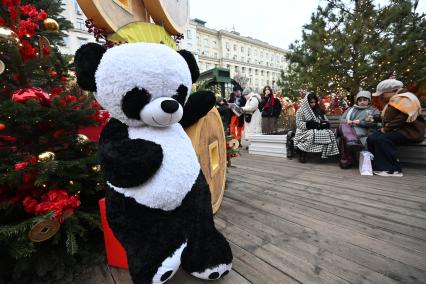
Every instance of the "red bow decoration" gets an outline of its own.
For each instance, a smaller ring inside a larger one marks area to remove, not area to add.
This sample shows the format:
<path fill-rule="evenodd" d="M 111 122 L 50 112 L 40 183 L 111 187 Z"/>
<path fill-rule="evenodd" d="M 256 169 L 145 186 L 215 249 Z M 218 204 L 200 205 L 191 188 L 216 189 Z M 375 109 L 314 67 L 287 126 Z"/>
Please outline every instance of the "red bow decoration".
<path fill-rule="evenodd" d="M 45 92 L 42 89 L 34 87 L 30 87 L 28 88 L 20 89 L 16 91 L 12 94 L 12 100 L 19 103 L 24 103 L 29 100 L 34 99 L 38 101 L 42 104 L 45 105 L 49 105 L 51 100 L 50 95 Z"/>

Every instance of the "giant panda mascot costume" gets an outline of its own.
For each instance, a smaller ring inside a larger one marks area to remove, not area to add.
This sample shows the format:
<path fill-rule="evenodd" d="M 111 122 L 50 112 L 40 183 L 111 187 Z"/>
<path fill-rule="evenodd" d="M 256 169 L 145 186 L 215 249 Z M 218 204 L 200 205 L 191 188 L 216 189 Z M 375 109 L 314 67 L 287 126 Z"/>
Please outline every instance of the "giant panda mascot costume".
<path fill-rule="evenodd" d="M 97 100 L 112 117 L 103 130 L 99 142 L 99 157 L 103 173 L 107 181 L 106 204 L 108 222 L 115 235 L 127 252 L 130 273 L 134 283 L 163 283 L 170 279 L 180 266 L 187 272 L 200 279 L 213 280 L 226 275 L 232 268 L 232 252 L 226 239 L 216 230 L 213 220 L 210 191 L 189 138 L 182 128 L 191 125 L 208 113 L 215 103 L 214 93 L 204 91 L 189 95 L 192 84 L 200 75 L 195 59 L 191 53 L 183 50 L 178 52 L 162 44 L 144 43 L 123 44 L 107 50 L 95 43 L 88 43 L 77 50 L 75 57 L 77 81 L 81 88 L 94 92 Z"/>

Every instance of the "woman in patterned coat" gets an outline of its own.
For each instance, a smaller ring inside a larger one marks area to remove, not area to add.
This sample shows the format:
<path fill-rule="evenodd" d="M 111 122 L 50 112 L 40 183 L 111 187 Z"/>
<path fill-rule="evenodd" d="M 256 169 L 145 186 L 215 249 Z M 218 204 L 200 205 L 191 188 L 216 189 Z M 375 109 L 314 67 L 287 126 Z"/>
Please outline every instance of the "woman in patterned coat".
<path fill-rule="evenodd" d="M 306 163 L 306 155 L 308 152 L 313 153 L 322 153 L 321 157 L 324 158 L 339 154 L 338 148 L 334 133 L 329 129 L 330 125 L 318 103 L 318 98 L 315 93 L 310 93 L 305 98 L 301 106 L 296 113 L 296 132 L 294 140 L 294 145 L 299 154 L 299 162 Z"/>

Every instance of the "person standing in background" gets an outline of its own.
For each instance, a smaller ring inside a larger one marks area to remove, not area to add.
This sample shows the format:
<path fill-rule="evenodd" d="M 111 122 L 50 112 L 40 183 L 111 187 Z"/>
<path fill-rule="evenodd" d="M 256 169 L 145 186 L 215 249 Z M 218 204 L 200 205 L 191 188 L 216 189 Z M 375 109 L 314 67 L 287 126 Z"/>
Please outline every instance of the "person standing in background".
<path fill-rule="evenodd" d="M 239 116 L 233 113 L 232 110 L 228 110 L 231 114 L 230 125 L 230 135 L 231 135 L 240 141 L 241 141 L 242 129 L 243 131 L 244 123 L 244 117 L 243 115 Z M 233 103 L 239 107 L 241 107 L 245 106 L 246 102 L 246 101 L 245 97 L 241 95 L 241 89 L 236 86 L 233 88 L 233 92 L 230 96 L 230 100 L 229 98 L 228 103 Z"/>
<path fill-rule="evenodd" d="M 281 104 L 278 99 L 274 97 L 274 95 L 270 86 L 265 86 L 262 93 L 262 134 L 271 134 L 277 131 L 276 127 L 277 123 L 277 119 L 282 110 Z"/>

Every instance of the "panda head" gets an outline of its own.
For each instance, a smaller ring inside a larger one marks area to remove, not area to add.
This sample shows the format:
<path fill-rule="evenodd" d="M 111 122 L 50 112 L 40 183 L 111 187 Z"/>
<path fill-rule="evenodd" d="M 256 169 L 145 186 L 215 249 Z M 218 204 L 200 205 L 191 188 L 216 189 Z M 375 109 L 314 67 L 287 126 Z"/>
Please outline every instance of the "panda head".
<path fill-rule="evenodd" d="M 95 92 L 95 97 L 102 107 L 108 111 L 110 115 L 128 126 L 137 127 L 142 126 L 165 127 L 180 121 L 183 114 L 183 107 L 188 97 L 192 84 L 199 77 L 199 70 L 194 57 L 190 52 L 183 50 L 177 52 L 163 44 L 145 43 L 133 43 L 120 45 L 107 50 L 95 43 L 88 43 L 77 50 L 74 61 L 75 65 L 78 85 L 83 89 Z"/>

